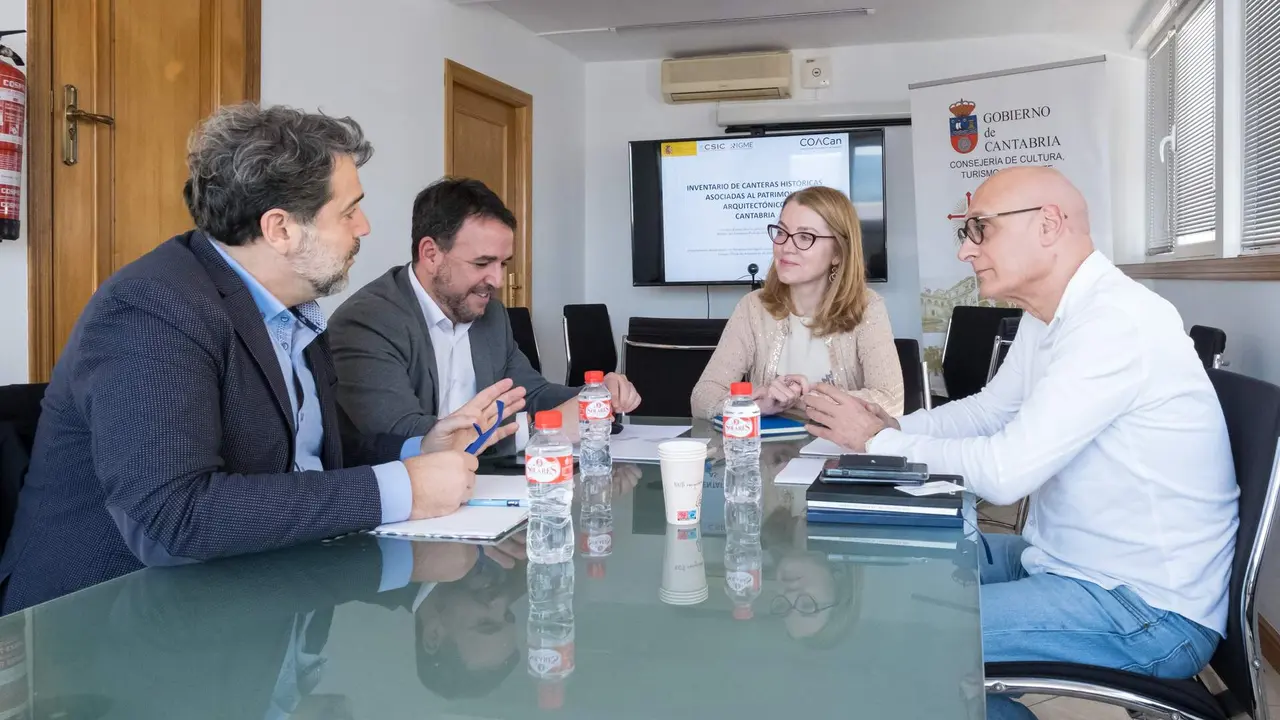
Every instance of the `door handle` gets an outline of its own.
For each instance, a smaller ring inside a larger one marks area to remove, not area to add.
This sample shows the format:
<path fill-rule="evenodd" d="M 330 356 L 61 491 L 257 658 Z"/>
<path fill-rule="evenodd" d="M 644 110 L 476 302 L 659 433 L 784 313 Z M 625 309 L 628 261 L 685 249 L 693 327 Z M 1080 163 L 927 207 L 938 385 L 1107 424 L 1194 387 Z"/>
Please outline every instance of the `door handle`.
<path fill-rule="evenodd" d="M 64 88 L 64 125 L 63 148 L 63 163 L 69 166 L 78 163 L 78 139 L 77 122 L 82 121 L 94 122 L 109 126 L 114 126 L 114 119 L 109 116 L 84 111 L 78 107 L 78 91 L 75 85 L 67 84 Z"/>
<path fill-rule="evenodd" d="M 514 291 L 521 289 L 521 287 L 518 282 L 518 274 L 514 272 L 509 272 L 507 278 L 506 287 L 507 285 L 508 290 L 512 291 L 514 298 Z"/>

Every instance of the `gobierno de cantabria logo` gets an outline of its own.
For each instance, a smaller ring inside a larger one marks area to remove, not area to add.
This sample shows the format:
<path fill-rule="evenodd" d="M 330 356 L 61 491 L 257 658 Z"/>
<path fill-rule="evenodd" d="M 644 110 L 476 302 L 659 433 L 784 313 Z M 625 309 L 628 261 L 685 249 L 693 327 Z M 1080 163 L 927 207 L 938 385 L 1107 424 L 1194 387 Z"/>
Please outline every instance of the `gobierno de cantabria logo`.
<path fill-rule="evenodd" d="M 948 106 L 952 116 L 949 120 L 951 145 L 956 152 L 966 154 L 974 150 L 977 146 L 978 132 L 978 119 L 975 113 L 976 103 L 962 99 Z"/>

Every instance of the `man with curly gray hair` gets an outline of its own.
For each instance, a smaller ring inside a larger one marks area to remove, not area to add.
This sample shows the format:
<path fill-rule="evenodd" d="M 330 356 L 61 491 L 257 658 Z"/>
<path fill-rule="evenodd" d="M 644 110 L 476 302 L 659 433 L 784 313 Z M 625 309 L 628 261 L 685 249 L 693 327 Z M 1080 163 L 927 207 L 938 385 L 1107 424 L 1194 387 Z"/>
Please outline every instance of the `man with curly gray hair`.
<path fill-rule="evenodd" d="M 148 566 L 181 564 L 293 545 L 401 520 L 442 515 L 457 510 L 471 495 L 477 459 L 461 450 L 476 437 L 472 423 L 489 425 L 499 398 L 513 411 L 523 404 L 522 392 L 500 384 L 488 389 L 422 438 L 344 436 L 331 390 L 336 379 L 317 298 L 342 290 L 369 223 L 360 207 L 363 192 L 357 172 L 373 152 L 356 121 L 286 108 L 247 104 L 221 108 L 197 128 L 190 141 L 184 197 L 197 229 L 170 239 L 102 283 L 77 322 L 47 389 L 31 462 L 0 569 L 4 612 L 15 611 Z"/>

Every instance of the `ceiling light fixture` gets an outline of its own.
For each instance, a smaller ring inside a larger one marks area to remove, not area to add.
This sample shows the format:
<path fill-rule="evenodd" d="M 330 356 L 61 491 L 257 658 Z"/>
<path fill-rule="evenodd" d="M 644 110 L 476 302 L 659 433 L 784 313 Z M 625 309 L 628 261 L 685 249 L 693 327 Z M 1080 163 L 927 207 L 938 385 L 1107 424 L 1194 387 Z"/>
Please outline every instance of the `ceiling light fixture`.
<path fill-rule="evenodd" d="M 617 34 L 706 26 L 757 23 L 849 15 L 871 16 L 875 13 L 875 8 L 852 8 L 791 13 L 761 16 L 654 23 L 637 24 L 621 26 L 559 30 L 536 33 L 540 36 L 551 36 L 611 32 Z"/>

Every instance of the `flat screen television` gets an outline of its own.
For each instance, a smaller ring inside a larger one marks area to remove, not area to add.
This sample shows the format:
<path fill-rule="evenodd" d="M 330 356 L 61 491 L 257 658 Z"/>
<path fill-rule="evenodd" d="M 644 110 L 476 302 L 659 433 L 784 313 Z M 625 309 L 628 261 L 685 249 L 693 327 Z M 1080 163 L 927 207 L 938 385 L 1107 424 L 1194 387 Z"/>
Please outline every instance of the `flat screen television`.
<path fill-rule="evenodd" d="M 861 220 L 863 249 L 868 281 L 881 282 L 888 280 L 885 223 L 884 134 L 882 129 L 854 130 L 630 142 L 633 286 L 749 284 L 748 265 L 757 264 L 762 279 L 772 262 L 772 244 L 766 226 L 777 221 L 784 199 L 795 190 L 818 184 L 834 187 L 850 195 Z"/>

